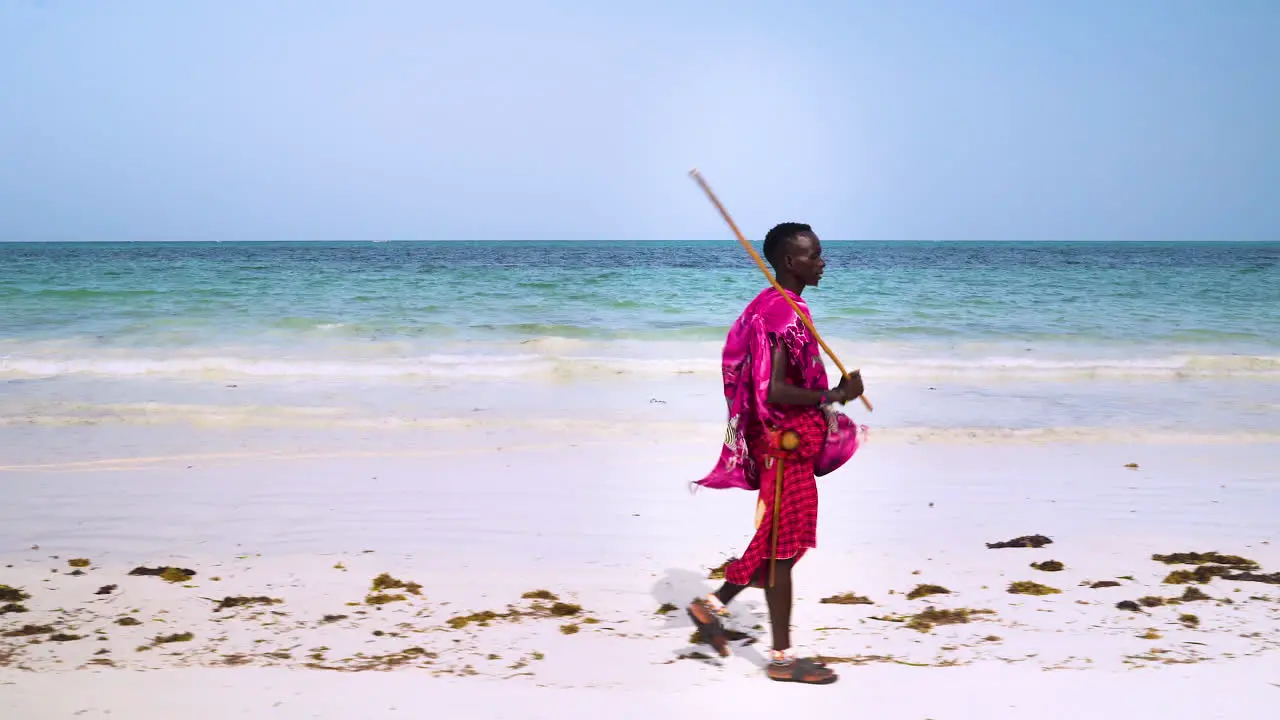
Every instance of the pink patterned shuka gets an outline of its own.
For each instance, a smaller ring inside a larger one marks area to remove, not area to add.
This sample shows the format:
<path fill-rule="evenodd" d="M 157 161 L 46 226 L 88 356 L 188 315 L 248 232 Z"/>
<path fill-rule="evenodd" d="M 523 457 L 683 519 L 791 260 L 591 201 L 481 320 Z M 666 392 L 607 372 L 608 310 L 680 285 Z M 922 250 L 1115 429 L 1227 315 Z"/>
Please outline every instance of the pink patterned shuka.
<path fill-rule="evenodd" d="M 760 490 L 764 457 L 751 446 L 759 447 L 759 442 L 748 442 L 773 431 L 794 426 L 803 416 L 816 414 L 824 419 L 828 428 L 824 446 L 813 461 L 817 475 L 824 475 L 844 464 L 859 447 L 859 427 L 829 407 L 801 408 L 769 404 L 767 400 L 772 368 L 772 350 L 779 342 L 785 349 L 788 361 L 786 379 L 791 384 L 808 389 L 825 390 L 829 388 L 827 374 L 820 355 L 821 348 L 813 335 L 778 291 L 769 286 L 755 297 L 730 329 L 722 355 L 722 371 L 728 418 L 725 440 L 717 464 L 708 475 L 694 484 L 704 488 Z M 783 290 L 806 316 L 812 321 L 807 304 L 798 294 Z"/>

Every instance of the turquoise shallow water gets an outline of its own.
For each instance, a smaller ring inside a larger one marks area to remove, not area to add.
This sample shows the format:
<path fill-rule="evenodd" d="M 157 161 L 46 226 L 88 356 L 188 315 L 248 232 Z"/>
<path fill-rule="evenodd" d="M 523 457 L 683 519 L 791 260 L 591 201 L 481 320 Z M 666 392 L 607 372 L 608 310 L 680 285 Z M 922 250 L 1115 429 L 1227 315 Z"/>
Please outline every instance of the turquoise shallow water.
<path fill-rule="evenodd" d="M 211 421 L 228 402 L 246 406 L 245 422 L 296 422 L 295 406 L 338 406 L 374 423 L 472 417 L 477 408 L 526 421 L 558 414 L 627 423 L 635 419 L 720 421 L 718 363 L 725 329 L 765 282 L 747 254 L 734 242 L 508 243 L 0 244 L 0 419 L 20 424 L 137 423 Z M 1057 435 L 1129 438 L 1131 431 L 1274 436 L 1280 432 L 1280 244 L 939 243 L 826 243 L 829 266 L 822 286 L 806 292 L 821 331 L 849 367 L 861 367 L 878 410 L 865 418 L 880 427 L 925 428 L 950 436 L 1048 428 Z"/>
<path fill-rule="evenodd" d="M 365 375 L 550 372 L 582 357 L 639 372 L 713 371 L 716 349 L 737 312 L 763 285 L 764 279 L 741 247 L 731 242 L 250 243 L 0 244 L 0 377 L 205 373 Z M 827 242 L 828 270 L 823 286 L 807 293 L 824 336 L 854 363 L 883 365 L 885 372 L 1128 375 L 1278 374 L 1280 363 L 1280 243 L 989 243 Z"/>

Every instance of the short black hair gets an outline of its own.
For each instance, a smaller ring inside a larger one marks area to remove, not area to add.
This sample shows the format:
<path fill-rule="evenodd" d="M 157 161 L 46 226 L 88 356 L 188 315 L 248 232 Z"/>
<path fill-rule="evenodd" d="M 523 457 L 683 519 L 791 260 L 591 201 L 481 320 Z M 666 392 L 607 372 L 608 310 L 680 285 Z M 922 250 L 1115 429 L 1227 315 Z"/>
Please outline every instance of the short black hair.
<path fill-rule="evenodd" d="M 766 234 L 763 246 L 763 254 L 770 264 L 777 270 L 785 254 L 786 249 L 799 234 L 812 234 L 813 230 L 810 225 L 796 222 L 784 222 L 775 226 Z"/>

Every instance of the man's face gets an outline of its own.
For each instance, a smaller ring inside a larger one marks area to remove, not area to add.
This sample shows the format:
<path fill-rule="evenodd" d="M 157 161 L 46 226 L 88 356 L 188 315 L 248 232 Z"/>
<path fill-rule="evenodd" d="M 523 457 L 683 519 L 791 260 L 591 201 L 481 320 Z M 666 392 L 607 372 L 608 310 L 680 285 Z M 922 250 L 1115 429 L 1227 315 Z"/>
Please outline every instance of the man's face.
<path fill-rule="evenodd" d="M 815 234 L 802 233 L 794 238 L 791 242 L 785 262 L 790 273 L 805 286 L 817 286 L 821 280 L 826 263 L 822 255 L 821 243 Z"/>

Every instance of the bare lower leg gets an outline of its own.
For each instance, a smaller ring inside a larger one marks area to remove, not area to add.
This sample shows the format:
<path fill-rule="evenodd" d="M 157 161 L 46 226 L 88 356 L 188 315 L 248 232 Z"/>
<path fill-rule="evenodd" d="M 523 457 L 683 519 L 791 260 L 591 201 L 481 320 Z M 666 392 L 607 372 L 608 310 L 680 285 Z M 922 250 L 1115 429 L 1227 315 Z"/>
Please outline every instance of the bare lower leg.
<path fill-rule="evenodd" d="M 774 651 L 783 651 L 791 648 L 790 629 L 793 597 L 792 582 L 792 570 L 795 559 L 778 559 L 776 563 L 776 573 L 774 585 L 765 590 L 766 599 L 770 615 L 773 646 Z M 767 573 L 767 563 L 764 568 Z"/>
<path fill-rule="evenodd" d="M 714 594 L 721 604 L 726 606 L 744 590 L 749 586 L 745 585 L 738 585 L 733 583 L 725 582 Z"/>

